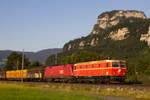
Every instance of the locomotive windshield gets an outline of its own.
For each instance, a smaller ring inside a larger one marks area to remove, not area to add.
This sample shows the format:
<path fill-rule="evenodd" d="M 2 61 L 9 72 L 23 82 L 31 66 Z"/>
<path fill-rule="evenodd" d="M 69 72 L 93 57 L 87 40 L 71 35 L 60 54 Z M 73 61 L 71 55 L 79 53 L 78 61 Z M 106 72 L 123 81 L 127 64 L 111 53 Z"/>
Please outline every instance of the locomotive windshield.
<path fill-rule="evenodd" d="M 120 65 L 122 68 L 126 67 L 125 63 L 121 62 L 120 61 Z"/>
<path fill-rule="evenodd" d="M 113 62 L 112 65 L 112 67 L 119 67 L 119 63 L 115 62 Z"/>

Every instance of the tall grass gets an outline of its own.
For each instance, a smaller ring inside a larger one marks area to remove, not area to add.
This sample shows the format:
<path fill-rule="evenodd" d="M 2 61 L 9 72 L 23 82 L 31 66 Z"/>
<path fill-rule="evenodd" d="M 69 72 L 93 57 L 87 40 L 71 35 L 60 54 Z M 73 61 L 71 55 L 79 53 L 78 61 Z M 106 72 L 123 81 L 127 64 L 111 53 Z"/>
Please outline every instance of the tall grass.
<path fill-rule="evenodd" d="M 94 98 L 83 96 L 84 95 L 96 95 L 111 96 L 115 96 L 129 98 L 134 98 L 142 100 L 150 100 L 150 90 L 148 86 L 148 89 L 143 87 L 133 87 L 133 88 L 130 86 L 116 86 L 110 87 L 113 85 L 92 85 L 78 84 L 80 85 L 74 84 L 67 84 L 59 83 L 55 84 L 51 83 L 43 84 L 21 84 L 17 83 L 17 85 L 7 84 L 0 84 L 0 100 L 39 100 L 78 100 L 103 100 L 101 99 Z M 59 91 L 61 92 L 56 92 Z M 67 93 L 69 94 L 64 94 Z M 76 95 L 73 95 L 74 94 Z"/>
<path fill-rule="evenodd" d="M 145 100 L 150 100 L 150 89 L 148 90 L 145 88 L 146 89 L 142 88 L 143 89 L 139 88 L 135 88 L 134 86 L 134 88 L 126 86 L 124 87 L 119 86 L 111 87 L 111 85 L 109 86 L 103 86 L 105 85 L 99 86 L 93 86 L 89 87 L 87 84 L 87 86 L 79 85 L 67 85 L 61 84 L 57 85 L 49 84 L 49 86 L 44 87 L 47 88 L 59 91 L 71 92 L 75 93 L 86 94 L 104 95 L 105 96 L 116 96 L 120 97 L 133 98 Z"/>

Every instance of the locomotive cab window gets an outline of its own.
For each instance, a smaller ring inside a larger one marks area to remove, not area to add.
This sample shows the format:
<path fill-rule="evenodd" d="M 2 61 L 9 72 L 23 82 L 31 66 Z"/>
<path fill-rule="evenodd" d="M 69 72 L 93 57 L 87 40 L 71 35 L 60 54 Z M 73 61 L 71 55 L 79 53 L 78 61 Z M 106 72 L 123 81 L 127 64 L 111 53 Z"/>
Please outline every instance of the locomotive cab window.
<path fill-rule="evenodd" d="M 88 68 L 88 65 L 86 65 L 86 68 Z"/>
<path fill-rule="evenodd" d="M 92 64 L 92 68 L 94 68 L 94 64 Z"/>
<path fill-rule="evenodd" d="M 106 66 L 107 67 L 110 65 L 107 63 Z"/>
<path fill-rule="evenodd" d="M 80 66 L 80 70 L 82 67 L 83 66 Z"/>
<path fill-rule="evenodd" d="M 121 62 L 120 61 L 120 65 L 123 69 L 124 68 L 126 67 L 125 63 Z"/>
<path fill-rule="evenodd" d="M 119 67 L 119 63 L 115 62 L 113 62 L 112 65 L 112 67 Z"/>
<path fill-rule="evenodd" d="M 67 70 L 70 71 L 70 69 L 71 68 L 67 67 Z"/>

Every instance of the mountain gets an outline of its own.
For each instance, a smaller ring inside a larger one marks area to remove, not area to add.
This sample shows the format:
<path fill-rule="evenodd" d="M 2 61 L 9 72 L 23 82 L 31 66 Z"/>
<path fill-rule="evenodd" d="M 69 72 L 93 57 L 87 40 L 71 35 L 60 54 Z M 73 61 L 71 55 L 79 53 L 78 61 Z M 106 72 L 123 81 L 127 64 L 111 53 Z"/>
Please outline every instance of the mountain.
<path fill-rule="evenodd" d="M 48 57 L 53 54 L 59 53 L 63 51 L 62 50 L 61 48 L 56 48 L 52 49 L 47 49 L 39 51 L 34 53 L 29 57 L 31 60 L 32 61 L 39 61 L 43 63 L 45 63 L 45 61 L 47 58 Z"/>
<path fill-rule="evenodd" d="M 98 16 L 97 23 L 98 24 L 95 24 L 93 29 L 91 33 L 86 37 L 84 37 L 77 39 L 71 41 L 65 44 L 63 48 L 64 51 L 68 51 L 74 49 L 83 49 L 87 47 L 91 47 L 102 46 L 103 43 L 100 42 L 104 41 L 103 42 L 111 41 L 115 42 L 127 40 L 131 37 L 133 31 L 133 35 L 136 31 L 141 35 L 142 34 L 146 34 L 149 32 L 143 33 L 144 32 L 139 33 L 142 29 L 146 31 L 147 29 L 148 31 L 148 26 L 145 27 L 141 26 L 140 30 L 138 29 L 142 24 L 147 22 L 149 21 L 146 16 L 143 12 L 130 10 L 126 11 L 118 10 L 112 10 L 114 11 L 106 12 L 105 12 Z M 135 36 L 137 35 L 139 34 L 135 34 Z M 139 39 L 138 39 L 139 41 L 141 40 Z M 146 23 L 148 24 L 150 23 Z M 134 27 L 134 31 L 133 29 Z M 138 25 L 135 25 L 136 24 Z M 142 39 L 142 36 L 141 37 Z"/>
<path fill-rule="evenodd" d="M 63 50 L 60 48 L 55 48 L 53 49 L 46 49 L 36 52 L 25 52 L 25 56 L 30 59 L 30 61 L 34 62 L 32 61 L 38 61 L 42 63 L 45 63 L 45 61 L 47 58 L 49 56 L 58 52 L 59 53 Z M 5 65 L 7 57 L 8 57 L 11 52 L 15 52 L 11 50 L 0 50 L 0 64 L 1 66 Z M 22 52 L 19 51 L 14 51 L 20 53 Z"/>
<path fill-rule="evenodd" d="M 138 58 L 143 57 L 149 57 L 150 59 L 150 20 L 144 13 L 144 12 L 132 10 L 115 10 L 111 11 L 105 12 L 99 15 L 97 19 L 97 23 L 94 26 L 91 32 L 88 36 L 72 40 L 65 44 L 63 48 L 63 52 L 58 55 L 62 59 L 63 56 L 68 56 L 72 54 L 73 53 L 78 53 L 83 50 L 86 50 L 99 53 L 104 55 L 109 56 L 115 59 L 125 59 L 132 60 L 136 61 Z"/>

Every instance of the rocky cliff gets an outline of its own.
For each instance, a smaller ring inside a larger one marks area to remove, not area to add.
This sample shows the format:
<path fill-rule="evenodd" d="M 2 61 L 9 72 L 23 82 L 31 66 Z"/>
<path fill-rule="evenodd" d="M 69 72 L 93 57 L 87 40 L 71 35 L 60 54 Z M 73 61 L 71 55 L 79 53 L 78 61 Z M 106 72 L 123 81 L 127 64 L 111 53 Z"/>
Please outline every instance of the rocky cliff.
<path fill-rule="evenodd" d="M 105 12 L 99 15 L 97 21 L 97 22 L 94 26 L 91 32 L 88 36 L 76 39 L 69 42 L 64 45 L 63 50 L 66 51 L 92 48 L 96 48 L 105 47 L 109 46 L 108 42 L 113 45 L 115 46 L 119 41 L 121 43 L 118 45 L 122 46 L 123 42 L 127 42 L 127 40 L 129 44 L 125 44 L 128 45 L 130 45 L 137 46 L 133 44 L 135 43 L 129 43 L 130 42 L 136 40 L 134 41 L 138 41 L 138 44 L 144 43 L 142 44 L 145 45 L 150 46 L 150 22 L 149 20 L 144 13 L 145 12 L 130 10 L 125 11 L 123 10 L 112 10 L 114 11 Z"/>
<path fill-rule="evenodd" d="M 125 21 L 127 19 L 132 19 L 132 18 L 136 19 L 134 18 L 139 19 L 145 19 L 147 18 L 143 12 L 135 11 L 130 11 L 132 10 L 128 11 L 116 10 L 114 11 L 106 12 L 101 14 L 101 15 L 98 16 L 97 24 L 95 25 L 97 25 L 99 29 L 104 29 L 109 28 L 116 25 L 121 22 Z M 92 32 L 92 34 L 96 34 L 100 32 L 94 28 Z M 132 20 L 129 21 L 132 22 Z"/>

